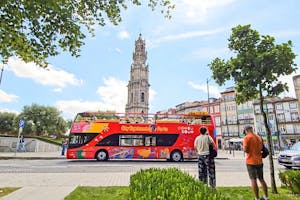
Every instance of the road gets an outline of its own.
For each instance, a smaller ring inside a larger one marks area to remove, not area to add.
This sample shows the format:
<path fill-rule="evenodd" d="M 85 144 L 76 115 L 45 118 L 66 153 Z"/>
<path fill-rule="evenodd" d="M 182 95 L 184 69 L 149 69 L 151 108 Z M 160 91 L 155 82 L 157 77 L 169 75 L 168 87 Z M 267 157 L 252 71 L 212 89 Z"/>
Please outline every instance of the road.
<path fill-rule="evenodd" d="M 14 174 L 26 174 L 30 173 L 35 174 L 95 174 L 111 174 L 118 173 L 130 175 L 142 169 L 146 169 L 152 167 L 160 168 L 175 167 L 189 173 L 194 176 L 197 176 L 197 161 L 188 161 L 176 163 L 172 162 L 167 162 L 164 160 L 127 160 L 112 160 L 104 162 L 99 162 L 92 160 L 44 160 L 19 160 L 0 160 L 0 172 L 2 175 L 7 174 L 13 175 Z M 217 178 L 222 179 L 226 178 L 226 174 L 234 175 L 235 174 L 243 174 L 243 177 L 247 175 L 245 164 L 243 159 L 215 159 L 216 166 Z M 269 173 L 269 168 L 268 159 L 266 159 L 264 168 L 265 176 L 267 177 Z M 278 165 L 276 161 L 274 163 L 276 172 L 284 169 L 284 167 Z"/>
<path fill-rule="evenodd" d="M 198 174 L 196 161 L 187 161 L 178 163 L 168 162 L 164 160 L 159 161 L 125 160 L 113 160 L 105 162 L 99 162 L 92 160 L 67 160 L 63 159 L 45 160 L 41 159 L 37 160 L 25 159 L 12 159 L 10 160 L 0 160 L 0 187 L 22 187 L 21 189 L 1 199 L 6 200 L 28 200 L 43 199 L 52 200 L 63 199 L 79 185 L 84 186 L 128 186 L 130 182 L 130 176 L 141 169 L 153 167 L 162 168 L 171 167 L 175 167 L 190 174 L 196 178 Z M 216 165 L 217 186 L 250 186 L 249 180 L 243 158 L 239 159 L 215 159 Z M 265 159 L 265 165 L 264 169 L 266 181 L 270 185 L 269 167 L 267 159 Z M 275 167 L 276 181 L 279 185 L 278 172 L 284 168 L 280 166 L 274 161 Z"/>

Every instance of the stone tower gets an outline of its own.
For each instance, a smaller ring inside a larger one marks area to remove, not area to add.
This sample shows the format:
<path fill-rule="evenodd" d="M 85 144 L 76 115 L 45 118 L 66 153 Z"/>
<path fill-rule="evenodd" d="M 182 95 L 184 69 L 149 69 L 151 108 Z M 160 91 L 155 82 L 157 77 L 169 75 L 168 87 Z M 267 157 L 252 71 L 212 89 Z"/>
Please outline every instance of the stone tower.
<path fill-rule="evenodd" d="M 141 35 L 140 33 L 138 38 L 135 42 L 135 50 L 133 54 L 133 62 L 131 66 L 130 77 L 130 79 L 128 85 L 127 84 L 128 90 L 128 98 L 125 111 L 127 112 L 125 113 L 142 113 L 147 114 L 149 110 L 149 86 L 150 88 L 149 79 L 149 72 L 148 65 L 146 65 L 147 55 L 147 53 L 145 49 L 145 40 L 142 39 Z"/>

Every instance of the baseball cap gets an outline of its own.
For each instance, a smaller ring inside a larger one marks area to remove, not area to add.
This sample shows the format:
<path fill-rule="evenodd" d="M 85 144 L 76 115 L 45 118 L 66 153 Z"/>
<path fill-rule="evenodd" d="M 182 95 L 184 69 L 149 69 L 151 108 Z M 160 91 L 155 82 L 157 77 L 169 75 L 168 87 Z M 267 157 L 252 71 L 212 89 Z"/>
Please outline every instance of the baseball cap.
<path fill-rule="evenodd" d="M 243 134 L 245 134 L 245 131 L 248 130 L 252 129 L 252 126 L 248 125 L 247 125 L 243 127 Z"/>

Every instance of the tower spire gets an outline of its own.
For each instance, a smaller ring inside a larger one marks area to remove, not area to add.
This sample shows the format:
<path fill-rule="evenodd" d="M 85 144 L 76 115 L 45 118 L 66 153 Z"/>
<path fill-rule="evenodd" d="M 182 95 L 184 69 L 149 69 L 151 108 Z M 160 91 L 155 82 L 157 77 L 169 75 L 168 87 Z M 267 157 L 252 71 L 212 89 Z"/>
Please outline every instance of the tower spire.
<path fill-rule="evenodd" d="M 131 64 L 130 79 L 128 85 L 127 84 L 128 90 L 128 97 L 125 111 L 128 113 L 142 113 L 147 114 L 149 110 L 149 86 L 150 88 L 149 79 L 149 74 L 148 65 L 146 65 L 147 56 L 147 52 L 145 46 L 145 40 L 142 39 L 142 34 L 140 33 L 138 38 L 135 42 L 135 50 L 132 57 L 133 61 L 132 66 Z"/>

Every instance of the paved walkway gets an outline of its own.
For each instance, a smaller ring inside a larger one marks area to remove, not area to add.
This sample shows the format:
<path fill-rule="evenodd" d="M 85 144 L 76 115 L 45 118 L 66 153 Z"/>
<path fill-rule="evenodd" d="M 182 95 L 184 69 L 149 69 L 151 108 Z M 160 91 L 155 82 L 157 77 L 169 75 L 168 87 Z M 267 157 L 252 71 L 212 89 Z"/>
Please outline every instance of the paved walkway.
<path fill-rule="evenodd" d="M 65 159 L 65 156 L 61 156 L 61 152 L 59 151 L 57 152 L 16 152 L 18 153 L 12 152 L 0 152 L 0 159 Z M 232 152 L 227 151 L 219 150 L 217 159 L 243 159 L 244 157 L 244 153 L 241 151 L 230 151 Z"/>
<path fill-rule="evenodd" d="M 42 173 L 5 173 L 1 174 L 0 187 L 20 187 L 22 188 L 0 199 L 2 200 L 62 200 L 78 186 L 78 182 L 82 186 L 128 186 L 131 173 L 119 173 L 114 173 Z M 228 172 L 217 172 L 217 186 L 249 186 L 248 174 L 244 172 L 235 172 L 228 174 Z M 17 156 L 12 153 L 0 153 L 0 159 L 66 159 L 62 156 L 60 156 L 60 152 L 40 153 L 17 153 Z M 224 151 L 218 151 L 218 159 L 244 159 L 244 153 L 236 151 L 231 153 Z M 197 178 L 195 170 L 191 171 L 186 171 Z M 266 176 L 267 183 L 270 183 L 269 176 Z"/>

